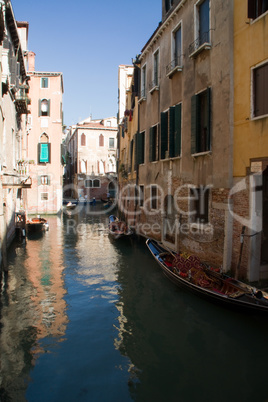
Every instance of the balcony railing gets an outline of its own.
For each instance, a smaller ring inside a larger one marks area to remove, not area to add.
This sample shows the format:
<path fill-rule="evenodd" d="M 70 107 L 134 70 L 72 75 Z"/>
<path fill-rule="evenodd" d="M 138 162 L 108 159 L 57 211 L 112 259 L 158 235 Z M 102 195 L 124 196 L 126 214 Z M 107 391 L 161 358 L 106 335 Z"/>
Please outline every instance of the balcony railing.
<path fill-rule="evenodd" d="M 159 82 L 158 78 L 156 78 L 150 82 L 149 85 L 149 92 L 153 92 L 154 90 L 158 90 L 159 88 Z"/>
<path fill-rule="evenodd" d="M 22 114 L 27 114 L 28 112 L 28 105 L 31 103 L 30 98 L 28 98 L 25 87 L 21 87 L 15 94 L 15 104 L 17 113 Z"/>
<path fill-rule="evenodd" d="M 210 32 L 204 32 L 203 34 L 199 36 L 196 40 L 189 45 L 189 53 L 191 57 L 193 55 L 204 49 L 209 49 L 211 48 L 210 37 Z"/>
<path fill-rule="evenodd" d="M 166 66 L 166 75 L 169 76 L 176 71 L 181 71 L 182 69 L 182 55 L 178 56 L 173 60 Z"/>

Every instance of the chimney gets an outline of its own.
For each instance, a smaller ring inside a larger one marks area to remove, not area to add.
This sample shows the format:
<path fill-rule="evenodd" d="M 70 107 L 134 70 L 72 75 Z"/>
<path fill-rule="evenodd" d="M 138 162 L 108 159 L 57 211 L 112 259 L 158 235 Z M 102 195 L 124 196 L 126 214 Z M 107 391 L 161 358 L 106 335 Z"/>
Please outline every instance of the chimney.
<path fill-rule="evenodd" d="M 35 56 L 36 54 L 34 52 L 30 51 L 28 53 L 28 71 L 30 72 L 34 72 L 35 70 Z"/>

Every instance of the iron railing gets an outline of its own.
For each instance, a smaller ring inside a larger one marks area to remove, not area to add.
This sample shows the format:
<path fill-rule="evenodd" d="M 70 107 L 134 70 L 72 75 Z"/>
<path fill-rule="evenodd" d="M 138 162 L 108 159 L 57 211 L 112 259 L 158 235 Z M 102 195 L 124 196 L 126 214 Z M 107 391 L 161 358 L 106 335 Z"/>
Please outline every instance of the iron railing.
<path fill-rule="evenodd" d="M 166 67 L 166 74 L 169 75 L 173 70 L 177 69 L 182 68 L 182 55 L 178 56 L 169 63 Z"/>
<path fill-rule="evenodd" d="M 192 54 L 199 49 L 202 45 L 206 44 L 210 44 L 210 35 L 209 31 L 207 32 L 205 32 L 201 35 L 193 42 L 189 45 L 189 52 L 190 56 Z"/>

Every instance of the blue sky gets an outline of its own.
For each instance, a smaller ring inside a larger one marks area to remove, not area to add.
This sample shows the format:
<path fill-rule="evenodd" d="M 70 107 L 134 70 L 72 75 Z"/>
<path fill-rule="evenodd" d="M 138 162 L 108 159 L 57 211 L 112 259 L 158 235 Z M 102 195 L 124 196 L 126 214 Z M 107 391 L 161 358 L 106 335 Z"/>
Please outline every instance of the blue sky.
<path fill-rule="evenodd" d="M 33 0 L 11 0 L 16 20 L 29 22 L 29 29 L 28 48 L 36 53 L 36 60 L 35 67 L 36 71 L 63 72 L 64 92 L 63 104 L 65 125 L 74 124 L 86 118 L 91 114 L 94 119 L 116 116 L 118 108 L 118 65 L 123 64 L 132 64 L 132 59 L 139 53 L 161 21 L 162 9 L 162 0 L 104 0 L 100 1 L 86 0 L 75 1 L 65 0 L 46 0 L 45 2 Z"/>

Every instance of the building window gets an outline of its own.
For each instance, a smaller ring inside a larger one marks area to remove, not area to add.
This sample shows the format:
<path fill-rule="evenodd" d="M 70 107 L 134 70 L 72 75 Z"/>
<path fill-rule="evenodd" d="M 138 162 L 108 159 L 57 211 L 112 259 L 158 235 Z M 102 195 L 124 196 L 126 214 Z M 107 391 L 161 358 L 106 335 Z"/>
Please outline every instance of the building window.
<path fill-rule="evenodd" d="M 40 136 L 40 141 L 38 144 L 38 163 L 50 163 L 51 157 L 51 143 L 49 143 L 49 139 L 46 133 L 43 133 L 41 137 Z"/>
<path fill-rule="evenodd" d="M 195 16 L 196 14 L 195 29 L 195 41 L 189 45 L 189 53 L 192 54 L 203 49 L 207 49 L 210 48 L 210 4 L 209 0 L 201 0 L 196 3 L 196 11 Z"/>
<path fill-rule="evenodd" d="M 248 18 L 255 19 L 262 15 L 263 14 L 268 11 L 268 0 L 248 0 Z"/>
<path fill-rule="evenodd" d="M 135 137 L 136 153 L 136 163 L 138 164 L 142 164 L 144 163 L 145 153 L 145 132 L 140 132 L 142 133 L 137 133 Z"/>
<path fill-rule="evenodd" d="M 50 100 L 44 99 L 40 100 L 39 101 L 39 116 L 50 116 Z"/>
<path fill-rule="evenodd" d="M 178 105 L 171 107 L 169 111 L 169 157 L 171 158 L 180 156 L 181 152 L 181 104 L 178 104 Z"/>
<path fill-rule="evenodd" d="M 146 66 L 145 64 L 142 68 L 141 75 L 141 94 L 140 94 L 142 99 L 145 99 L 146 97 Z"/>
<path fill-rule="evenodd" d="M 171 75 L 176 71 L 181 71 L 182 69 L 182 31 L 181 26 L 177 27 L 176 27 L 172 33 L 171 55 L 171 62 L 167 65 L 166 69 L 166 73 L 169 77 Z"/>
<path fill-rule="evenodd" d="M 99 139 L 99 146 L 102 147 L 104 146 L 104 138 L 103 134 L 100 134 Z"/>
<path fill-rule="evenodd" d="M 159 50 L 157 50 L 153 55 L 153 79 L 150 85 L 150 88 L 149 88 L 151 92 L 156 89 L 158 89 L 159 83 Z"/>
<path fill-rule="evenodd" d="M 50 185 L 50 176 L 46 175 L 42 175 L 38 177 L 38 185 Z"/>
<path fill-rule="evenodd" d="M 253 117 L 258 117 L 263 116 L 268 114 L 268 63 L 254 69 L 253 70 Z"/>
<path fill-rule="evenodd" d="M 101 187 L 100 182 L 100 180 L 98 179 L 90 180 L 92 179 L 89 179 L 85 180 L 85 188 L 99 188 Z"/>
<path fill-rule="evenodd" d="M 192 154 L 204 152 L 207 152 L 211 150 L 211 139 L 210 128 L 211 124 L 210 119 L 211 112 L 210 89 L 210 88 L 204 91 L 197 95 L 194 95 L 191 100 L 191 152 Z"/>
<path fill-rule="evenodd" d="M 86 146 L 86 136 L 83 132 L 81 135 L 81 146 Z"/>
<path fill-rule="evenodd" d="M 209 222 L 209 194 L 210 192 L 208 187 L 200 186 L 202 187 L 196 188 L 190 188 L 190 210 L 191 222 L 194 223 L 205 224 Z"/>
<path fill-rule="evenodd" d="M 174 0 L 165 0 L 165 7 L 166 13 L 169 11 L 173 4 Z"/>
<path fill-rule="evenodd" d="M 113 138 L 109 138 L 109 149 L 114 149 L 115 147 L 115 139 Z"/>
<path fill-rule="evenodd" d="M 46 192 L 42 192 L 41 195 L 41 201 L 48 201 L 48 193 Z"/>
<path fill-rule="evenodd" d="M 41 88 L 48 88 L 48 77 L 42 77 L 41 80 Z"/>
<path fill-rule="evenodd" d="M 152 162 L 156 161 L 159 159 L 158 144 L 158 126 L 156 125 L 150 128 L 149 141 L 149 161 Z"/>
<path fill-rule="evenodd" d="M 151 188 L 151 199 L 150 197 L 151 205 L 151 209 L 157 209 L 157 200 L 158 196 L 157 191 L 157 187 L 156 185 L 152 185 Z"/>
<path fill-rule="evenodd" d="M 161 140 L 160 149 L 161 159 L 171 158 L 180 156 L 181 150 L 181 104 L 171 107 L 168 111 L 161 113 Z"/>

